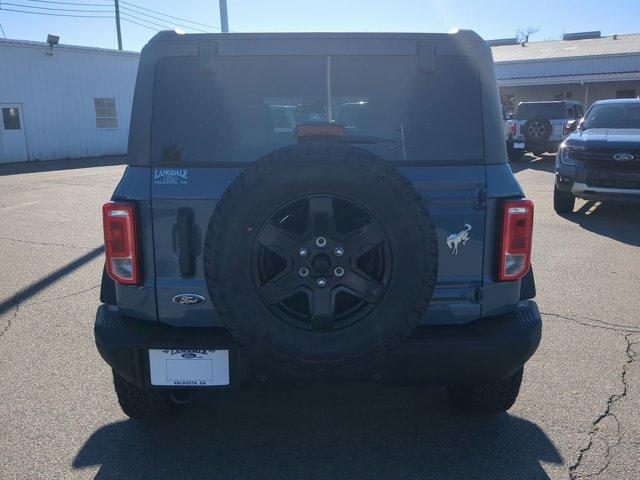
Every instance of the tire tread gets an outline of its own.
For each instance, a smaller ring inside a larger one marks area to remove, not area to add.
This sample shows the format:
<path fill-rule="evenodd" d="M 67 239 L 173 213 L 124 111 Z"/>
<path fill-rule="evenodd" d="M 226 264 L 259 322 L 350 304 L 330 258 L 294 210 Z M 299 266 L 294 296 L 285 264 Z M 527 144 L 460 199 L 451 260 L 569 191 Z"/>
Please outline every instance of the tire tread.
<path fill-rule="evenodd" d="M 450 387 L 449 392 L 450 398 L 454 406 L 460 410 L 481 413 L 497 413 L 506 411 L 513 406 L 518 396 L 523 376 L 523 366 L 513 374 L 505 379 L 494 382 L 462 387 Z"/>
<path fill-rule="evenodd" d="M 173 413 L 175 409 L 169 398 L 165 392 L 146 389 L 141 389 L 128 381 L 113 370 L 113 381 L 119 404 L 126 415 L 133 419 L 145 420 L 162 418 L 168 416 Z"/>

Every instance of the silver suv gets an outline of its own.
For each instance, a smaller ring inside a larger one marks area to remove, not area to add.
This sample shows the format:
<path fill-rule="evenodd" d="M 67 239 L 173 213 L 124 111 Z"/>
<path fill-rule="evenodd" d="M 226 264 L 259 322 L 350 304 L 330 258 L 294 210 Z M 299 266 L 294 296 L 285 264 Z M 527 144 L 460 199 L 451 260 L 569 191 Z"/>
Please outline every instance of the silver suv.
<path fill-rule="evenodd" d="M 538 156 L 546 152 L 556 153 L 561 142 L 569 135 L 571 125 L 578 119 L 583 116 L 583 106 L 577 101 L 545 101 L 543 102 L 521 102 L 516 109 L 515 118 L 508 123 L 509 138 L 507 142 L 507 146 L 510 162 L 517 162 L 527 152 L 531 152 Z"/>

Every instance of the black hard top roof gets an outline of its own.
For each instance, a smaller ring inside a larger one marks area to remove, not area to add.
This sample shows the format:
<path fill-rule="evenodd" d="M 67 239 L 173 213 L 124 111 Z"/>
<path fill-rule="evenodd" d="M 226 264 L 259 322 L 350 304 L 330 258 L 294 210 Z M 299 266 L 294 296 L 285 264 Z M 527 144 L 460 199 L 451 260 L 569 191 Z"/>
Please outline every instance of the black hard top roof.
<path fill-rule="evenodd" d="M 303 32 L 261 33 L 212 33 L 184 34 L 171 30 L 158 32 L 149 42 L 168 41 L 217 41 L 253 39 L 266 40 L 289 39 L 314 39 L 318 40 L 327 39 L 399 39 L 432 41 L 458 39 L 458 40 L 484 42 L 480 36 L 471 30 L 458 30 L 453 33 L 420 33 L 390 32 Z"/>

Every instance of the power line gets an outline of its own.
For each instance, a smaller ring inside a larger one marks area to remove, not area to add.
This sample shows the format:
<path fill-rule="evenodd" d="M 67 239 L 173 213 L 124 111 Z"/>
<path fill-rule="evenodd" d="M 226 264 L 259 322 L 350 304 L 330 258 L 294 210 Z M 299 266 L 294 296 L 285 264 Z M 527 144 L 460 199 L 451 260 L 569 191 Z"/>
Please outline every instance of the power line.
<path fill-rule="evenodd" d="M 156 20 L 163 21 L 169 21 L 169 20 L 159 17 L 151 15 L 136 11 L 124 6 L 119 7 L 124 11 L 131 12 L 132 12 L 138 15 L 142 15 L 144 17 L 152 18 Z M 193 30 L 204 33 L 208 33 L 204 30 L 203 30 L 193 27 L 185 25 L 177 24 L 175 25 L 178 26 L 188 29 Z M 128 13 L 129 15 L 133 16 L 135 16 L 130 13 Z M 145 19 L 145 21 L 149 21 L 147 20 Z"/>
<path fill-rule="evenodd" d="M 74 12 L 79 12 L 100 13 L 109 13 L 113 10 L 96 10 L 76 9 L 56 8 L 46 7 L 34 6 L 4 2 L 2 5 L 7 5 L 15 7 L 27 8 L 34 9 L 51 11 Z"/>
<path fill-rule="evenodd" d="M 182 18 L 173 16 L 168 14 L 143 7 L 141 7 L 135 4 L 121 0 L 120 3 L 128 5 L 128 6 L 158 14 L 163 16 L 182 21 L 205 27 L 214 29 L 221 30 L 221 27 L 205 24 Z"/>
<path fill-rule="evenodd" d="M 45 16 L 110 19 L 114 15 L 100 15 L 104 13 L 114 13 L 114 6 L 110 3 L 95 3 L 49 0 L 18 0 L 21 1 L 55 6 L 42 6 L 19 3 L 8 3 L 0 0 L 0 10 L 11 12 Z M 135 25 L 155 31 L 161 31 L 149 25 L 169 30 L 175 28 L 162 23 L 158 23 L 148 18 L 163 22 L 173 23 L 170 19 L 178 20 L 187 24 L 174 24 L 185 29 L 204 33 L 208 32 L 195 27 L 188 26 L 188 24 L 198 25 L 205 28 L 221 30 L 221 27 L 205 24 L 143 7 L 126 1 L 120 0 L 120 4 L 129 5 L 119 7 L 127 12 L 122 12 L 122 20 Z M 56 5 L 66 5 L 88 8 L 61 8 Z M 0 30 L 6 39 L 4 31 L 0 24 Z M 151 15 L 144 12 L 151 12 L 160 16 Z M 6 6 L 19 8 L 5 8 Z M 107 10 L 101 9 L 108 6 Z"/>
<path fill-rule="evenodd" d="M 153 22 L 154 21 L 147 20 L 143 18 L 123 12 L 124 13 L 121 13 L 122 18 L 126 18 L 124 16 L 130 17 L 137 20 L 161 27 L 164 29 L 169 30 L 173 30 L 173 28 L 169 26 Z"/>
<path fill-rule="evenodd" d="M 122 16 L 122 20 L 132 24 L 134 24 L 157 32 L 161 31 L 157 29 L 128 19 L 123 17 Z"/>
<path fill-rule="evenodd" d="M 22 10 L 8 9 L 1 6 L 0 10 L 5 11 L 11 12 L 31 14 L 49 16 L 69 17 L 84 18 L 113 18 L 113 16 L 102 16 L 94 15 L 96 16 L 86 15 L 64 14 L 59 14 L 43 12 L 26 11 Z"/>
<path fill-rule="evenodd" d="M 24 1 L 33 2 L 37 3 L 54 4 L 70 5 L 83 6 L 106 6 L 108 7 L 113 6 L 109 3 L 102 3 L 98 4 L 90 3 L 82 2 L 84 3 L 70 2 L 64 2 L 49 0 L 21 0 Z"/>

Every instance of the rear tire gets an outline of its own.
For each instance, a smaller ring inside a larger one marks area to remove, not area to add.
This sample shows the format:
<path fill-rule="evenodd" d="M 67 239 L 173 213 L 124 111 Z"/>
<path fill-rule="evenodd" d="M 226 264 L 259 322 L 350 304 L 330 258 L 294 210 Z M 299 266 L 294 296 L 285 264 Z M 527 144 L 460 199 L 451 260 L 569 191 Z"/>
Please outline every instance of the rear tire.
<path fill-rule="evenodd" d="M 560 190 L 556 187 L 554 187 L 554 192 L 553 201 L 554 209 L 557 214 L 569 214 L 573 213 L 575 202 L 575 196 L 570 192 Z"/>
<path fill-rule="evenodd" d="M 166 418 L 172 415 L 177 410 L 177 405 L 171 401 L 169 392 L 146 389 L 142 389 L 136 386 L 113 370 L 113 381 L 119 404 L 125 414 L 132 419 L 141 420 L 149 420 Z"/>
<path fill-rule="evenodd" d="M 488 414 L 504 412 L 513 406 L 518 396 L 523 375 L 523 366 L 513 374 L 505 379 L 494 382 L 462 387 L 448 387 L 448 393 L 451 401 L 454 407 L 460 410 L 476 413 Z"/>

